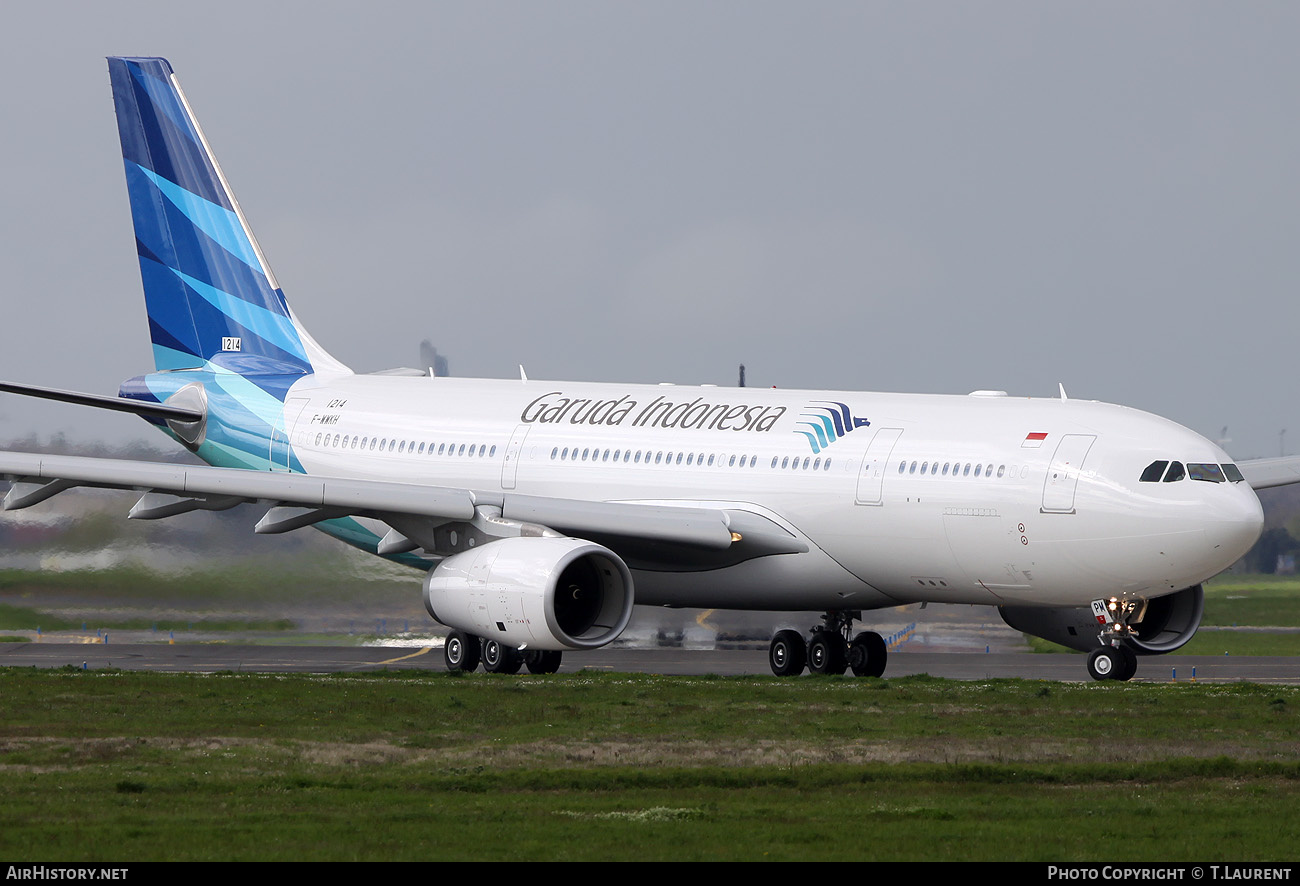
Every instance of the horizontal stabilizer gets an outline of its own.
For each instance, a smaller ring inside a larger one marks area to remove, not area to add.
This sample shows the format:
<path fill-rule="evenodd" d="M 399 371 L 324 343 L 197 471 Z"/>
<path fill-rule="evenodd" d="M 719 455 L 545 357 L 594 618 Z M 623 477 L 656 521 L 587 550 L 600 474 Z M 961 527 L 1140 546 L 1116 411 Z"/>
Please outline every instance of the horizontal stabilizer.
<path fill-rule="evenodd" d="M 203 412 L 176 406 L 112 396 L 99 395 L 5 382 L 0 382 L 0 392 L 9 393 L 140 415 L 185 422 L 198 422 L 204 419 Z"/>

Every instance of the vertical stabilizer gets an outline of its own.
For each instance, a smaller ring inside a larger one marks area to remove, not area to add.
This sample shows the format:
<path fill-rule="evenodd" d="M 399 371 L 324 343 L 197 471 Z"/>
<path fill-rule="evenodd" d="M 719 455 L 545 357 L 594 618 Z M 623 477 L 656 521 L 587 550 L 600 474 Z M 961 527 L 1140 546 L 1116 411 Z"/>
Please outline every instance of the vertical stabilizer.
<path fill-rule="evenodd" d="M 108 58 L 156 367 L 167 370 L 214 366 L 243 375 L 308 373 L 321 370 L 348 371 L 325 352 L 297 323 L 185 98 L 169 63 L 164 58 Z"/>

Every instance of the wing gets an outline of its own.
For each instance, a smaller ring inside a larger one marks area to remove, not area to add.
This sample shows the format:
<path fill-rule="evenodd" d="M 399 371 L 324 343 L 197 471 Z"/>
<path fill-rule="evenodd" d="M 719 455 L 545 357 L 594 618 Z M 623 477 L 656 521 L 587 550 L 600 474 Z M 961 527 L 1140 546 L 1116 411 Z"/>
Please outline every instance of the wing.
<path fill-rule="evenodd" d="M 197 510 L 222 510 L 244 503 L 261 503 L 269 508 L 254 529 L 261 534 L 280 533 L 347 516 L 374 518 L 391 527 L 376 550 L 383 555 L 422 549 L 438 557 L 455 551 L 452 529 L 463 527 L 483 541 L 522 535 L 565 535 L 599 541 L 647 566 L 682 560 L 710 566 L 767 554 L 808 550 L 806 545 L 776 523 L 751 513 L 726 509 L 575 500 L 391 482 L 140 461 L 11 452 L 0 452 L 0 476 L 13 482 L 2 503 L 5 510 L 26 508 L 73 487 L 129 489 L 142 493 L 128 515 L 136 519 L 157 519 Z"/>
<path fill-rule="evenodd" d="M 1300 455 L 1283 457 L 1255 459 L 1235 462 L 1243 476 L 1254 490 L 1300 483 Z"/>

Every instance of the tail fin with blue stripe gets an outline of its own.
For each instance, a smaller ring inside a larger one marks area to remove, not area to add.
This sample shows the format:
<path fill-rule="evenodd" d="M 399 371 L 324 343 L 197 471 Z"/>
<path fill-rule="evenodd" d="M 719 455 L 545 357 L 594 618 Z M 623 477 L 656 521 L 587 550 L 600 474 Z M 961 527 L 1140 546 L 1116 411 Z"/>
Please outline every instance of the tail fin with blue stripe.
<path fill-rule="evenodd" d="M 293 315 L 166 59 L 113 57 L 108 59 L 156 366 L 158 370 L 217 368 L 242 375 L 310 373 L 323 370 L 348 371 L 309 336 Z"/>

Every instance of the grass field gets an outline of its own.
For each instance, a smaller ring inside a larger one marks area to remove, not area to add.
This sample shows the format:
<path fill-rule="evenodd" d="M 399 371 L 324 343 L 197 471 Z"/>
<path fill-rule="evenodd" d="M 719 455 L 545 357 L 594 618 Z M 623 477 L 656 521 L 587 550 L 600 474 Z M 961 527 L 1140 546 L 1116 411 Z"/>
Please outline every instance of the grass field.
<path fill-rule="evenodd" d="M 1208 685 L 1048 684 L 1028 681 L 952 682 L 921 677 L 886 680 L 839 678 L 682 678 L 582 673 L 541 678 L 406 672 L 363 676 L 176 675 L 0 669 L 0 854 L 11 859 L 71 860 L 232 859 L 582 859 L 799 860 L 803 859 L 1278 860 L 1294 858 L 1300 823 L 1291 812 L 1300 802 L 1300 688 Z"/>

